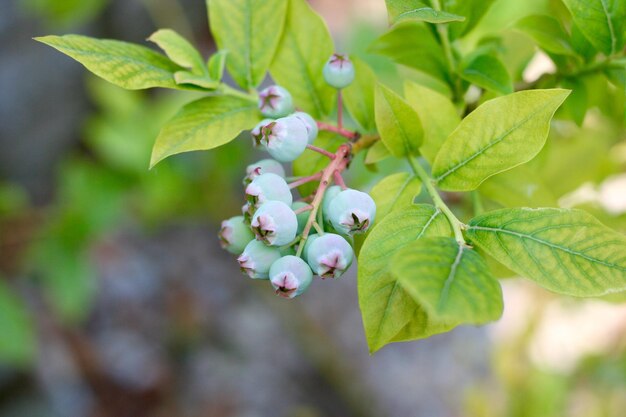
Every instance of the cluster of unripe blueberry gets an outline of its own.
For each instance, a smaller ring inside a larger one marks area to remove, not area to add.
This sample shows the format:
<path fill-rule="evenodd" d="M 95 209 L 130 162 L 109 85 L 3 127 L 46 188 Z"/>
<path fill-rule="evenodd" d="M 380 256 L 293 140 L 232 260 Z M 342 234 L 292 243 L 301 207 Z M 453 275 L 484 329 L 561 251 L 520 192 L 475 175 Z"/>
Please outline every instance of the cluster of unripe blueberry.
<path fill-rule="evenodd" d="M 355 257 L 351 244 L 354 234 L 366 232 L 375 219 L 376 209 L 374 201 L 368 194 L 346 187 L 340 173 L 348 166 L 350 155 L 350 144 L 343 144 L 335 154 L 311 145 L 318 135 L 318 123 L 305 112 L 296 112 L 290 92 L 279 86 L 270 86 L 259 93 L 259 111 L 266 118 L 251 131 L 254 146 L 264 147 L 273 159 L 265 159 L 248 166 L 244 181 L 246 202 L 242 209 L 242 215 L 223 221 L 219 236 L 223 248 L 236 255 L 242 271 L 254 279 L 269 279 L 277 295 L 292 299 L 307 290 L 315 275 L 325 278 L 338 278 L 348 269 Z M 329 164 L 324 170 L 312 176 L 294 179 L 289 184 L 282 163 L 292 162 L 308 148 L 329 157 Z M 334 54 L 324 68 L 323 76 L 330 85 L 338 89 L 346 87 L 354 78 L 354 68 L 348 57 Z M 315 193 L 294 201 L 292 190 L 299 186 L 317 180 L 319 184 Z"/>

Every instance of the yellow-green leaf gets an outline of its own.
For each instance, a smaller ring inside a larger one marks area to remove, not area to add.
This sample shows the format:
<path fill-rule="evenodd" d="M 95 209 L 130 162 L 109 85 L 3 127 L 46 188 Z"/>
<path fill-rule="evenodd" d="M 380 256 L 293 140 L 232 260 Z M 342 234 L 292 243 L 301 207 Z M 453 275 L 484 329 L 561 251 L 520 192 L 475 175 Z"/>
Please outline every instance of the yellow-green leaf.
<path fill-rule="evenodd" d="M 322 73 L 323 67 L 334 51 L 333 41 L 323 19 L 309 6 L 305 0 L 289 0 L 289 4 L 285 28 L 276 54 L 270 68 L 271 75 L 277 83 L 289 90 L 297 107 L 319 119 L 330 114 L 334 106 L 336 91 L 325 82 Z"/>
<path fill-rule="evenodd" d="M 405 82 L 405 96 L 407 101 L 416 111 L 422 123 L 424 134 L 423 142 L 420 151 L 427 161 L 433 163 L 438 152 L 444 142 L 448 136 L 460 123 L 461 119 L 452 101 L 447 97 L 434 90 L 416 83 L 410 82 Z"/>
<path fill-rule="evenodd" d="M 483 250 L 510 269 L 552 291 L 563 294 L 581 297 L 599 296 L 626 290 L 626 236 L 609 229 L 589 214 L 580 210 L 555 209 L 551 208 L 533 209 L 504 209 L 483 214 L 471 220 L 466 231 L 466 236 L 470 242 Z"/>
<path fill-rule="evenodd" d="M 202 74 L 206 73 L 206 69 L 203 58 L 197 50 L 181 35 L 170 29 L 160 29 L 151 35 L 148 40 L 157 44 L 173 62 L 183 67 L 191 69 L 195 74 Z"/>
<path fill-rule="evenodd" d="M 151 160 L 151 167 L 167 157 L 172 155 L 190 151 L 211 149 L 225 144 L 236 138 L 241 131 L 252 128 L 260 120 L 256 103 L 242 98 L 230 96 L 213 96 L 194 101 L 184 106 L 162 129 L 158 136 L 153 149 Z"/>
<path fill-rule="evenodd" d="M 386 344 L 395 341 L 419 339 L 428 337 L 434 334 L 445 332 L 455 327 L 456 323 L 437 321 L 430 317 L 426 312 L 401 286 L 391 272 L 390 259 L 397 250 L 410 243 L 422 238 L 432 236 L 450 236 L 450 225 L 439 209 L 429 205 L 417 205 L 392 213 L 385 217 L 368 235 L 359 254 L 358 283 L 358 295 L 367 341 L 371 352 L 377 351 Z"/>
<path fill-rule="evenodd" d="M 38 41 L 48 45 L 73 58 L 82 64 L 89 70 L 100 77 L 114 84 L 127 89 L 142 89 L 154 87 L 179 88 L 174 79 L 174 73 L 182 69 L 164 56 L 148 48 L 134 44 L 112 40 L 102 40 L 79 35 L 65 35 L 63 36 L 49 36 L 34 38 Z"/>
<path fill-rule="evenodd" d="M 226 65 L 229 72 L 237 84 L 246 89 L 257 87 L 264 79 L 278 46 L 285 22 L 288 0 L 207 0 L 209 15 L 210 28 L 220 50 L 227 50 L 229 55 Z"/>
<path fill-rule="evenodd" d="M 501 316 L 503 308 L 502 292 L 498 281 L 492 276 L 485 261 L 476 251 L 465 245 L 461 245 L 452 237 L 434 237 L 421 239 L 404 247 L 395 254 L 391 261 L 393 273 L 405 290 L 421 305 L 425 308 L 429 316 L 438 320 L 472 324 L 483 324 L 497 319 Z"/>
<path fill-rule="evenodd" d="M 393 156 L 400 157 L 419 153 L 419 147 L 421 146 L 423 137 L 423 131 L 420 119 L 414 109 L 401 97 L 388 88 L 381 84 L 377 84 L 375 96 L 375 113 L 376 125 L 382 141 Z"/>
<path fill-rule="evenodd" d="M 452 191 L 467 191 L 475 189 L 485 180 L 493 175 L 510 169 L 529 161 L 543 148 L 549 132 L 551 119 L 557 109 L 569 95 L 569 91 L 561 89 L 523 91 L 491 100 L 484 103 L 462 121 L 443 144 L 435 160 L 433 167 L 433 177 L 442 189 Z"/>
<path fill-rule="evenodd" d="M 413 206 L 413 202 L 415 198 L 421 192 L 421 181 L 415 176 L 406 172 L 402 172 L 385 177 L 374 186 L 370 193 L 376 204 L 377 212 L 377 222 L 379 222 L 391 212 Z"/>
<path fill-rule="evenodd" d="M 371 132 L 376 130 L 374 115 L 374 87 L 376 83 L 375 74 L 366 63 L 355 57 L 350 57 L 355 67 L 355 79 L 353 83 L 342 91 L 343 99 L 346 108 L 363 132 Z"/>

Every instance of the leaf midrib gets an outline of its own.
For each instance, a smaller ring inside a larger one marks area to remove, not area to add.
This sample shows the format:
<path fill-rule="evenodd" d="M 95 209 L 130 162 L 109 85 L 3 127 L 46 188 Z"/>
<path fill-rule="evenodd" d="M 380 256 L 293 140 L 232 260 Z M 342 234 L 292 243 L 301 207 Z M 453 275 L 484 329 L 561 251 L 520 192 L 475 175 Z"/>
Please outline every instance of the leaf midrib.
<path fill-rule="evenodd" d="M 100 56 L 104 57 L 113 58 L 119 60 L 131 62 L 142 66 L 151 68 L 158 72 L 166 74 L 173 80 L 173 73 L 165 68 L 156 66 L 148 61 L 141 60 L 131 57 L 127 55 L 115 55 L 111 53 L 90 51 L 74 47 L 49 44 L 59 50 L 64 49 L 80 55 L 93 56 Z M 155 58 L 161 59 L 161 56 L 155 52 L 149 51 L 155 54 Z M 142 52 L 148 53 L 146 50 Z M 162 58 L 165 60 L 165 57 Z"/>
<path fill-rule="evenodd" d="M 197 125 L 191 129 L 186 131 L 186 132 L 176 146 L 169 148 L 171 150 L 176 150 L 192 139 L 197 131 L 203 129 L 217 121 L 225 119 L 230 116 L 252 110 L 256 109 L 256 105 L 250 105 L 246 107 L 239 107 L 233 110 L 224 113 L 220 113 L 216 116 L 202 123 Z"/>
<path fill-rule="evenodd" d="M 533 236 L 511 230 L 494 227 L 476 226 L 469 226 L 467 230 L 480 230 L 489 232 L 502 233 L 512 235 L 522 239 L 526 239 L 531 240 L 537 243 L 542 244 L 554 249 L 560 250 L 571 255 L 580 257 L 590 262 L 599 264 L 609 268 L 613 268 L 626 273 L 626 267 L 625 267 L 598 259 L 560 245 L 555 244 L 545 240 L 537 238 Z"/>
<path fill-rule="evenodd" d="M 379 321 L 376 330 L 376 335 L 377 347 L 380 343 L 381 330 L 385 321 L 389 311 L 390 311 L 391 299 L 397 288 L 399 284 L 398 280 L 396 278 L 393 283 L 393 287 L 390 295 L 387 299 L 383 315 Z M 413 241 L 419 240 L 441 212 L 439 208 L 436 208 L 433 213 L 429 218 L 418 235 Z M 378 272 L 385 270 L 389 268 L 388 264 L 383 268 L 381 268 Z M 378 290 L 379 291 L 388 286 L 388 285 Z M 398 333 L 403 330 L 402 329 L 398 331 Z"/>
<path fill-rule="evenodd" d="M 551 105 L 554 100 L 548 100 L 543 106 L 535 108 L 535 111 L 531 113 L 524 119 L 507 130 L 498 138 L 479 149 L 474 154 L 458 163 L 441 175 L 435 178 L 435 182 L 439 182 L 458 170 L 482 154 L 487 150 L 501 142 L 505 139 L 512 133 L 545 109 Z"/>

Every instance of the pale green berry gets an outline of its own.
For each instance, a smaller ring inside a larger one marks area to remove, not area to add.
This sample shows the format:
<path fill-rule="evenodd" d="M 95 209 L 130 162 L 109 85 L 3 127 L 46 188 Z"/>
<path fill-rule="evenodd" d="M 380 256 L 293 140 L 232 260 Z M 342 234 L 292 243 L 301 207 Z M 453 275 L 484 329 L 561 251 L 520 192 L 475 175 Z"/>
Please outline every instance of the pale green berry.
<path fill-rule="evenodd" d="M 290 189 L 284 178 L 274 173 L 264 173 L 253 179 L 247 186 L 245 190 L 246 198 L 252 209 L 253 208 L 257 208 L 262 204 L 268 201 L 280 201 L 290 206 L 293 200 L 293 197 Z"/>
<path fill-rule="evenodd" d="M 308 143 L 311 144 L 314 142 L 318 135 L 318 131 L 319 131 L 317 123 L 308 113 L 302 112 L 297 112 L 292 115 L 302 121 L 305 126 L 307 130 L 308 138 Z"/>
<path fill-rule="evenodd" d="M 263 116 L 270 118 L 277 118 L 284 117 L 292 113 L 294 110 L 293 101 L 291 95 L 285 88 L 275 85 L 263 89 L 259 94 L 259 101 L 258 106 Z"/>
<path fill-rule="evenodd" d="M 296 215 L 290 207 L 284 203 L 279 201 L 269 201 L 262 204 L 253 215 L 251 222 L 251 227 L 256 236 L 256 239 L 273 246 L 282 246 L 291 242 L 295 239 L 298 227 L 298 223 Z"/>
<path fill-rule="evenodd" d="M 272 159 L 264 159 L 255 163 L 248 165 L 246 169 L 246 175 L 244 178 L 244 185 L 248 184 L 255 178 L 263 174 L 268 173 L 272 173 L 284 178 L 286 174 L 283 165 L 277 161 Z"/>
<path fill-rule="evenodd" d="M 266 149 L 272 157 L 281 162 L 290 162 L 298 158 L 304 151 L 308 143 L 308 135 L 306 127 L 303 121 L 294 116 L 287 116 L 270 123 L 262 128 L 263 137 L 262 142 Z"/>
<path fill-rule="evenodd" d="M 305 245 L 306 259 L 313 272 L 323 278 L 338 278 L 348 269 L 352 262 L 354 257 L 354 253 L 352 248 L 345 238 L 339 235 L 332 233 L 326 233 L 313 239 Z"/>
<path fill-rule="evenodd" d="M 284 256 L 273 263 L 270 269 L 269 275 L 271 282 L 276 294 L 281 297 L 290 299 L 300 295 L 307 290 L 312 282 L 313 275 L 311 269 L 307 263 L 300 258 L 295 256 Z"/>
<path fill-rule="evenodd" d="M 251 278 L 256 279 L 268 279 L 271 265 L 277 260 L 281 258 L 281 254 L 278 248 L 265 245 L 264 243 L 253 239 L 244 249 L 243 253 L 237 259 L 240 266 L 241 270 Z"/>
<path fill-rule="evenodd" d="M 330 203 L 327 211 L 329 220 L 336 231 L 344 234 L 365 233 L 374 221 L 376 213 L 376 206 L 374 200 L 366 193 L 351 189 L 348 189 L 341 192 L 334 197 Z"/>
<path fill-rule="evenodd" d="M 249 226 L 245 224 L 243 216 L 236 216 L 224 221 L 221 224 L 221 229 L 218 234 L 222 248 L 233 254 L 241 254 L 248 243 L 254 239 L 254 235 Z"/>
<path fill-rule="evenodd" d="M 354 81 L 355 75 L 355 70 L 353 64 L 347 55 L 337 54 L 333 54 L 323 68 L 323 75 L 326 82 L 333 87 L 340 89 L 347 87 Z"/>

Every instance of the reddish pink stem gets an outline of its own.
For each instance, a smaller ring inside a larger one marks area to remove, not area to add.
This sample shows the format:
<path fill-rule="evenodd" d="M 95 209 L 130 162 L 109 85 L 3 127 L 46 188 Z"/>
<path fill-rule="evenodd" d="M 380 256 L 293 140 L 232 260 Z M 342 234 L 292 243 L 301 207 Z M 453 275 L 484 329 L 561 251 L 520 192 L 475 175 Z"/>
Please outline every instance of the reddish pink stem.
<path fill-rule="evenodd" d="M 328 187 L 335 172 L 341 172 L 346 169 L 350 158 L 350 145 L 346 144 L 340 146 L 329 165 L 323 170 L 323 174 L 313 200 L 311 204 L 312 208 L 309 217 L 302 233 L 297 252 L 297 256 L 301 255 L 306 241 L 312 227 L 315 222 L 317 213 L 321 205 L 325 192 Z"/>
<path fill-rule="evenodd" d="M 304 177 L 294 181 L 289 184 L 289 188 L 291 189 L 295 188 L 312 181 L 316 181 L 321 179 L 323 171 L 321 171 L 316 174 L 310 176 Z"/>
<path fill-rule="evenodd" d="M 297 215 L 313 209 L 313 207 L 312 205 L 308 205 L 303 207 L 302 207 L 295 210 L 294 211 L 295 214 Z"/>
<path fill-rule="evenodd" d="M 326 150 L 313 145 L 308 144 L 307 147 L 307 148 L 311 150 L 319 153 L 331 159 L 335 159 L 336 157 L 337 156 L 333 153 L 326 151 Z"/>
<path fill-rule="evenodd" d="M 356 132 L 355 132 L 325 123 L 321 122 L 317 122 L 318 127 L 320 130 L 324 130 L 334 132 L 352 141 L 357 139 L 361 136 Z"/>
<path fill-rule="evenodd" d="M 345 190 L 349 187 L 347 187 L 343 178 L 340 172 L 339 171 L 335 171 L 333 174 L 334 182 L 342 188 L 342 190 Z"/>

